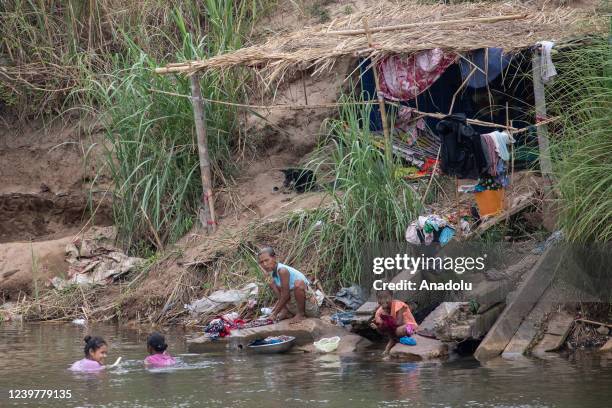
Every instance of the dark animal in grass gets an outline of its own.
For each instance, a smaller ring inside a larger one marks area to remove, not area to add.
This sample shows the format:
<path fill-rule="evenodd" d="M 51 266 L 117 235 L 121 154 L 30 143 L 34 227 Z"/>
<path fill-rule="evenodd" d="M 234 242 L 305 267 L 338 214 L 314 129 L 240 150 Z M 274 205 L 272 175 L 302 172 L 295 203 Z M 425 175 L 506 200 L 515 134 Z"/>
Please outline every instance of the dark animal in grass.
<path fill-rule="evenodd" d="M 282 187 L 289 189 L 293 189 L 299 193 L 303 193 L 315 189 L 316 185 L 316 179 L 313 171 L 312 170 L 296 168 L 288 168 L 279 170 L 284 173 L 285 179 Z"/>

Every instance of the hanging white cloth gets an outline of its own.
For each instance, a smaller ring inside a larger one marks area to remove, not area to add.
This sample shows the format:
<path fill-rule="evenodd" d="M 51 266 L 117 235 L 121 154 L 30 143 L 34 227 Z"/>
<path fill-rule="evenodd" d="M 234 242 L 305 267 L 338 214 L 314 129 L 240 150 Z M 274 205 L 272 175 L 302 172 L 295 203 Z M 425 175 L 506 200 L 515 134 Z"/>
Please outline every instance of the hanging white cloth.
<path fill-rule="evenodd" d="M 536 44 L 540 45 L 540 60 L 541 76 L 543 83 L 548 83 L 553 77 L 557 75 L 557 72 L 554 65 L 552 61 L 552 49 L 554 45 L 554 42 L 548 41 L 541 41 Z"/>

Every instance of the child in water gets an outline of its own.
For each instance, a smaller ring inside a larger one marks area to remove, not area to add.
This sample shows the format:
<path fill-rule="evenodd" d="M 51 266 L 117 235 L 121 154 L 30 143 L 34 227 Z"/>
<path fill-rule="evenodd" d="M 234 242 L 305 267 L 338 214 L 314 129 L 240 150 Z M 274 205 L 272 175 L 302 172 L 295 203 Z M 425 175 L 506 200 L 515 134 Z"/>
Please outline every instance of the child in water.
<path fill-rule="evenodd" d="M 70 370 L 75 371 L 83 371 L 87 372 L 98 371 L 104 369 L 104 360 L 107 356 L 108 350 L 108 346 L 106 342 L 103 338 L 99 337 L 86 336 L 84 339 L 85 344 L 84 349 L 85 358 L 76 362 L 71 365 Z"/>
<path fill-rule="evenodd" d="M 167 367 L 175 364 L 177 361 L 166 352 L 168 345 L 166 344 L 164 336 L 159 333 L 155 332 L 150 334 L 147 340 L 147 349 L 149 354 L 144 361 L 145 365 L 152 367 Z"/>
<path fill-rule="evenodd" d="M 382 290 L 377 292 L 377 298 L 379 306 L 375 314 L 374 321 L 371 326 L 380 333 L 389 336 L 389 341 L 383 354 L 387 355 L 393 346 L 397 343 L 399 338 L 412 336 L 418 326 L 407 304 L 398 300 L 393 300 L 393 293 L 388 290 Z"/>

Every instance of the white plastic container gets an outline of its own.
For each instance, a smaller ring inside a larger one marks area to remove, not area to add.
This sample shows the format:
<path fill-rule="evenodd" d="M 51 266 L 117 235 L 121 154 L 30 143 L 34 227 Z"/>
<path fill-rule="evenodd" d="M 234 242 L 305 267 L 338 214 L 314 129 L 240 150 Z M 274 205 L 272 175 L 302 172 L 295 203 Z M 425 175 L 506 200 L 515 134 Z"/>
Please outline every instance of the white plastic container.
<path fill-rule="evenodd" d="M 338 347 L 340 342 L 340 337 L 336 336 L 329 338 L 323 338 L 316 342 L 314 342 L 314 345 L 317 350 L 322 352 L 327 353 L 335 351 Z"/>

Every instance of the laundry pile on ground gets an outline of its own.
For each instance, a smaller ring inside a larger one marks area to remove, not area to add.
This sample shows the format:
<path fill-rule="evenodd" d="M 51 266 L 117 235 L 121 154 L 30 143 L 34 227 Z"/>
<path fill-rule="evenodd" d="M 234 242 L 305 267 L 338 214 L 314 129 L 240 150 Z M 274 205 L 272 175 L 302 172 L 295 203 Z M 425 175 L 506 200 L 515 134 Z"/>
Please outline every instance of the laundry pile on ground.
<path fill-rule="evenodd" d="M 248 321 L 243 320 L 237 312 L 232 312 L 215 318 L 208 323 L 204 329 L 205 335 L 212 340 L 216 340 L 230 335 L 232 330 L 264 326 L 269 325 L 274 323 L 274 321 L 264 317 Z"/>

